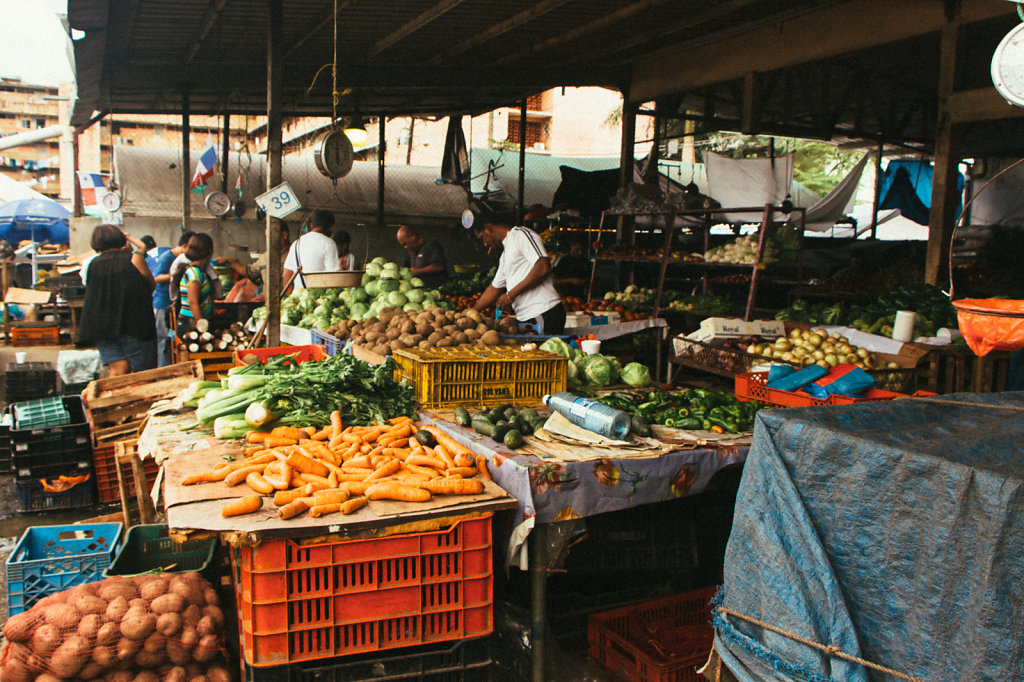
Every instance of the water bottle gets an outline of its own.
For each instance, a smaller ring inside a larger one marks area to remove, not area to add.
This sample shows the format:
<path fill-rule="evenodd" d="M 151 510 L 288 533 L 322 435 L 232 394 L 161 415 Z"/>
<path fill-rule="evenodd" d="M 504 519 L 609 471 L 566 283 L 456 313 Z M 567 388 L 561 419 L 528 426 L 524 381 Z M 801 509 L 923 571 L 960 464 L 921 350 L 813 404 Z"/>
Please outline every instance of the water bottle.
<path fill-rule="evenodd" d="M 624 440 L 630 431 L 630 420 L 627 413 L 592 400 L 564 391 L 551 395 L 545 395 L 542 400 L 551 410 L 559 412 L 573 423 L 581 427 L 606 437 L 618 440 Z"/>

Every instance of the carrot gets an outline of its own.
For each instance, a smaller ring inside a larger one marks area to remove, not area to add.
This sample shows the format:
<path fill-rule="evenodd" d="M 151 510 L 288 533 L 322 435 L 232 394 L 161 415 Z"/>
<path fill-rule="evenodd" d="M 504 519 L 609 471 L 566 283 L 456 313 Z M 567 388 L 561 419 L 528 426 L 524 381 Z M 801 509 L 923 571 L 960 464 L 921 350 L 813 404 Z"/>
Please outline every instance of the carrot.
<path fill-rule="evenodd" d="M 390 432 L 390 436 L 393 438 L 406 438 L 412 435 L 412 430 L 411 421 L 398 426 L 393 427 Z"/>
<path fill-rule="evenodd" d="M 364 494 L 371 500 L 381 500 L 385 499 L 412 502 L 425 502 L 430 500 L 431 496 L 430 492 L 425 489 L 406 485 L 393 481 L 383 481 L 375 484 L 369 487 Z"/>
<path fill-rule="evenodd" d="M 306 426 L 302 427 L 299 427 L 299 430 L 305 433 L 307 438 L 311 438 L 311 437 L 320 430 L 316 427 L 312 426 Z"/>
<path fill-rule="evenodd" d="M 245 439 L 247 443 L 256 444 L 263 443 L 268 435 L 268 432 L 254 431 L 249 431 L 246 435 Z"/>
<path fill-rule="evenodd" d="M 407 473 L 398 477 L 396 480 L 400 483 L 411 486 L 420 487 L 420 484 L 424 483 L 432 479 L 424 475 L 411 473 Z"/>
<path fill-rule="evenodd" d="M 438 445 L 433 448 L 433 455 L 439 458 L 445 462 L 447 468 L 453 468 L 458 466 L 445 448 L 442 445 Z"/>
<path fill-rule="evenodd" d="M 344 481 L 339 483 L 338 489 L 344 490 L 353 496 L 358 495 L 362 495 L 372 484 L 365 481 Z"/>
<path fill-rule="evenodd" d="M 251 466 L 259 464 L 266 464 L 278 460 L 273 451 L 268 451 L 260 455 L 248 458 L 241 462 L 234 462 L 229 464 L 229 468 L 236 469 L 247 466 Z"/>
<path fill-rule="evenodd" d="M 474 467 L 455 467 L 453 468 L 448 468 L 445 472 L 447 476 L 458 476 L 462 478 L 473 478 L 479 471 Z"/>
<path fill-rule="evenodd" d="M 313 497 L 314 497 L 315 506 L 319 506 L 325 504 L 344 503 L 349 497 L 349 493 L 344 490 L 337 489 L 335 490 L 324 490 L 316 492 Z"/>
<path fill-rule="evenodd" d="M 487 458 L 482 454 L 478 454 L 475 459 L 475 463 L 481 477 L 488 480 L 492 480 L 492 477 L 489 471 Z"/>
<path fill-rule="evenodd" d="M 401 467 L 401 462 L 396 459 L 392 459 L 379 467 L 371 474 L 366 477 L 365 481 L 371 481 L 393 475 L 398 472 Z"/>
<path fill-rule="evenodd" d="M 278 516 L 283 519 L 290 519 L 303 513 L 311 508 L 305 499 L 301 498 L 293 501 L 282 507 L 278 510 Z"/>
<path fill-rule="evenodd" d="M 448 466 L 445 461 L 439 457 L 424 455 L 409 455 L 405 460 L 408 465 L 412 465 L 435 468 L 442 471 Z"/>
<path fill-rule="evenodd" d="M 291 485 L 289 486 L 292 488 L 300 488 L 307 483 L 301 478 L 299 473 L 293 470 L 292 473 Z"/>
<path fill-rule="evenodd" d="M 227 517 L 246 514 L 255 512 L 261 509 L 263 501 L 261 496 L 257 495 L 249 495 L 229 502 L 222 506 L 221 512 L 223 517 Z"/>
<path fill-rule="evenodd" d="M 304 483 L 313 483 L 314 485 L 318 485 L 322 488 L 330 488 L 331 486 L 327 477 L 306 473 L 300 473 L 299 476 Z"/>
<path fill-rule="evenodd" d="M 315 493 L 314 484 L 305 484 L 303 486 L 289 490 L 278 491 L 273 498 L 273 503 L 278 506 L 284 506 L 292 502 L 301 497 L 311 496 Z"/>
<path fill-rule="evenodd" d="M 372 472 L 373 468 L 369 455 L 362 457 L 355 457 L 346 461 L 342 465 L 342 470 L 348 470 L 354 468 L 370 469 Z"/>
<path fill-rule="evenodd" d="M 436 478 L 441 476 L 441 472 L 438 470 L 431 467 L 425 467 L 413 464 L 407 462 L 405 466 L 409 472 L 426 476 L 429 478 Z"/>
<path fill-rule="evenodd" d="M 434 436 L 437 443 L 441 445 L 456 459 L 459 453 L 473 454 L 470 450 L 450 436 L 438 427 L 427 425 L 422 428 L 428 431 Z"/>
<path fill-rule="evenodd" d="M 320 462 L 308 456 L 298 452 L 293 452 L 286 458 L 285 462 L 294 469 L 307 474 L 311 474 L 322 477 L 326 477 L 329 473 L 329 469 Z"/>
<path fill-rule="evenodd" d="M 311 439 L 318 442 L 325 441 L 329 441 L 333 435 L 328 426 L 318 431 L 311 435 Z"/>
<path fill-rule="evenodd" d="M 262 494 L 269 494 L 274 492 L 275 490 L 274 486 L 259 473 L 255 472 L 251 472 L 246 477 L 245 482 L 253 491 Z"/>
<path fill-rule="evenodd" d="M 298 441 L 305 438 L 307 434 L 296 427 L 288 426 L 280 426 L 273 428 L 270 432 L 270 436 L 274 438 L 279 438 L 292 440 L 297 442 Z"/>
<path fill-rule="evenodd" d="M 187 477 L 182 481 L 181 485 L 191 485 L 204 482 L 214 482 L 223 480 L 231 471 L 225 467 L 223 472 L 218 470 L 196 474 Z"/>
<path fill-rule="evenodd" d="M 310 509 L 310 516 L 317 518 L 321 516 L 341 511 L 342 507 L 342 503 L 333 503 L 314 506 Z"/>
<path fill-rule="evenodd" d="M 391 425 L 397 425 L 414 422 L 412 418 L 408 416 L 400 416 L 388 420 Z"/>
<path fill-rule="evenodd" d="M 475 456 L 471 453 L 461 453 L 454 457 L 454 461 L 456 466 L 475 466 Z"/>
<path fill-rule="evenodd" d="M 390 439 L 385 443 L 378 441 L 382 446 L 395 448 L 399 448 L 407 446 L 410 440 L 410 437 L 402 437 L 400 438 L 396 438 Z"/>
<path fill-rule="evenodd" d="M 342 513 L 347 515 L 353 513 L 367 504 L 369 499 L 364 496 L 350 499 L 341 505 L 341 509 Z"/>
<path fill-rule="evenodd" d="M 285 490 L 290 487 L 292 476 L 292 469 L 288 464 L 282 461 L 277 461 L 267 465 L 262 475 L 265 480 L 277 490 Z"/>
<path fill-rule="evenodd" d="M 271 448 L 284 447 L 296 444 L 298 439 L 281 437 L 270 435 L 263 441 L 266 446 Z"/>
<path fill-rule="evenodd" d="M 264 450 L 262 444 L 253 445 L 243 446 L 242 449 L 243 457 L 247 458 L 255 455 Z"/>
<path fill-rule="evenodd" d="M 330 415 L 330 422 L 335 434 L 341 434 L 343 430 L 343 426 L 342 421 L 341 414 L 339 410 L 333 410 Z"/>
<path fill-rule="evenodd" d="M 483 492 L 484 488 L 482 481 L 475 479 L 443 478 L 429 481 L 422 484 L 422 488 L 434 494 L 462 495 L 471 494 L 479 494 Z"/>
<path fill-rule="evenodd" d="M 248 466 L 237 469 L 231 472 L 223 479 L 225 484 L 232 486 L 238 485 L 246 481 L 249 474 L 256 473 L 261 474 L 267 464 L 258 464 L 256 465 Z"/>
<path fill-rule="evenodd" d="M 328 444 L 331 449 L 335 449 L 340 447 L 345 441 L 342 435 L 337 435 L 329 438 Z"/>

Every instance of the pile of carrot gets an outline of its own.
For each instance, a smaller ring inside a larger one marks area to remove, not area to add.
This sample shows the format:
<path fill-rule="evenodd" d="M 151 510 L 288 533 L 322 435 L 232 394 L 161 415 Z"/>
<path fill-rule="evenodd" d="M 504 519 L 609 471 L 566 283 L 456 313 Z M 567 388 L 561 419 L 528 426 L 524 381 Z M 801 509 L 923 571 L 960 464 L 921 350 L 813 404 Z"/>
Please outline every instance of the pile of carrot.
<path fill-rule="evenodd" d="M 429 501 L 433 495 L 469 495 L 483 493 L 483 478 L 490 478 L 484 455 L 477 455 L 436 427 L 420 424 L 407 417 L 398 417 L 384 424 L 344 427 L 339 412 L 334 412 L 330 425 L 322 429 L 281 426 L 267 432 L 253 431 L 247 434 L 243 460 L 221 463 L 213 470 L 186 477 L 182 485 L 221 481 L 229 485 L 246 485 L 253 493 L 227 503 L 221 508 L 224 517 L 256 512 L 262 509 L 265 496 L 271 496 L 281 518 L 288 519 L 308 512 L 312 518 L 334 513 L 351 514 L 367 504 L 369 500 Z M 423 445 L 415 434 L 421 429 L 431 433 L 433 446 Z"/>

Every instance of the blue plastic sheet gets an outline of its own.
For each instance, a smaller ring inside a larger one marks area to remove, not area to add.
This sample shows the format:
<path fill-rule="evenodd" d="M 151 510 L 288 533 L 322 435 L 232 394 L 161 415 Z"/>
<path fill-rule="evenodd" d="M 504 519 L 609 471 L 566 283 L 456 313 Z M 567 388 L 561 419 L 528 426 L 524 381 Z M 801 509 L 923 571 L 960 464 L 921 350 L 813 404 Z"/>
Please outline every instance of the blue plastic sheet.
<path fill-rule="evenodd" d="M 726 553 L 724 583 L 719 599 L 724 607 L 825 645 L 838 645 L 844 652 L 925 680 L 1024 680 L 1024 447 L 1024 392 L 989 394 L 966 394 L 835 407 L 761 411 L 737 498 L 733 529 Z M 895 680 L 892 676 L 829 656 L 807 645 L 718 611 L 715 616 L 716 647 L 724 662 L 742 682 L 770 680 Z"/>

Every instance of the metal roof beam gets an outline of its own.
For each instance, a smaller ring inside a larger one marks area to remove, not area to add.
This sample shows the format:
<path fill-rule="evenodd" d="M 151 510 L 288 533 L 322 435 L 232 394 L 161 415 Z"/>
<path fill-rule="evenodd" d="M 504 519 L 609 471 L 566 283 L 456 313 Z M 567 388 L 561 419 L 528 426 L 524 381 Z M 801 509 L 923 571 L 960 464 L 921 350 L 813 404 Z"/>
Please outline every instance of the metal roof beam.
<path fill-rule="evenodd" d="M 328 3 L 329 8 L 322 17 L 312 27 L 300 31 L 294 39 L 290 41 L 291 47 L 285 51 L 284 56 L 286 58 L 290 57 L 311 38 L 322 29 L 332 23 L 335 17 L 335 8 Z M 353 0 L 338 0 L 336 10 L 339 12 L 353 2 Z"/>
<path fill-rule="evenodd" d="M 542 0 L 529 8 L 455 45 L 452 49 L 439 53 L 427 61 L 430 65 L 436 65 L 446 60 L 470 50 L 531 21 L 545 14 L 570 1 L 571 0 Z"/>
<path fill-rule="evenodd" d="M 228 0 L 213 0 L 207 9 L 199 24 L 199 30 L 188 46 L 185 51 L 185 64 L 190 66 L 203 42 L 216 23 Z"/>
<path fill-rule="evenodd" d="M 374 57 L 439 17 L 466 1 L 467 0 L 442 0 L 436 4 L 382 39 L 373 45 L 369 50 L 368 57 Z"/>

